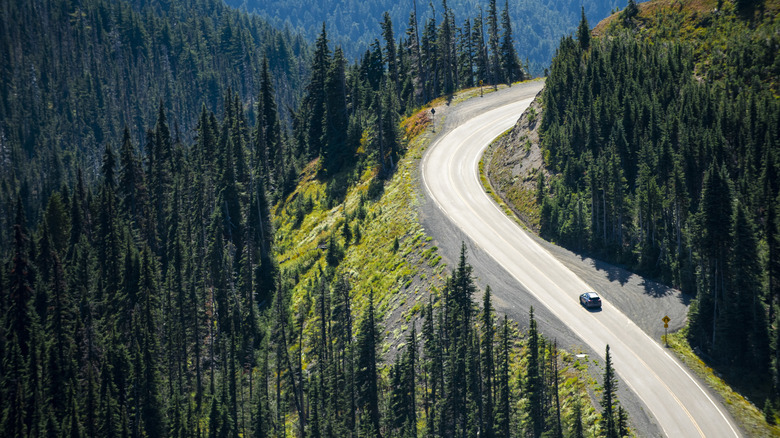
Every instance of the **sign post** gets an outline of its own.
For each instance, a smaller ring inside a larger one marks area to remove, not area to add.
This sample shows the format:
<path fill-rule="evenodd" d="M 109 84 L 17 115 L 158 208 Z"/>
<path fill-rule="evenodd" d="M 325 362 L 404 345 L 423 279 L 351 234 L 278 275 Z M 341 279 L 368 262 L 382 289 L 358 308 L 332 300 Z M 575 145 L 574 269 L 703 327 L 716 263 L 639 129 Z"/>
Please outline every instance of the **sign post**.
<path fill-rule="evenodd" d="M 435 133 L 435 108 L 431 108 L 432 122 L 433 126 L 433 130 Z"/>
<path fill-rule="evenodd" d="M 668 341 L 668 324 L 670 320 L 669 316 L 665 316 L 661 319 L 664 323 L 665 332 L 664 337 L 665 346 L 669 348 Z"/>

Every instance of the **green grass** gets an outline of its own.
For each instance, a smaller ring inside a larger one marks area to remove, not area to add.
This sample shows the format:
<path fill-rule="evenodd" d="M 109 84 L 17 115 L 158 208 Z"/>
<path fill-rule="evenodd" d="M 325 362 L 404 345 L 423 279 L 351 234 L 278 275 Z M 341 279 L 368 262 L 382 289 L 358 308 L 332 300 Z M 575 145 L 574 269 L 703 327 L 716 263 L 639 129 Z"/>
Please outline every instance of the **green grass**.
<path fill-rule="evenodd" d="M 416 300 L 420 290 L 428 291 L 442 283 L 447 272 L 437 269 L 441 258 L 420 224 L 417 213 L 419 204 L 416 177 L 418 163 L 424 149 L 431 141 L 429 110 L 424 108 L 405 120 L 402 126 L 411 138 L 407 139 L 405 156 L 400 161 L 392 178 L 385 182 L 382 196 L 374 200 L 368 199 L 368 191 L 377 171 L 370 169 L 364 171 L 348 189 L 343 202 L 328 206 L 327 197 L 327 184 L 317 178 L 318 162 L 311 162 L 303 171 L 300 184 L 291 195 L 274 209 L 277 256 L 282 270 L 298 278 L 292 292 L 293 314 L 313 312 L 310 303 L 310 290 L 318 277 L 326 268 L 326 250 L 322 249 L 333 236 L 343 251 L 343 258 L 337 268 L 337 275 L 348 275 L 352 288 L 354 313 L 358 319 L 367 305 L 369 291 L 373 291 L 378 315 L 392 336 L 385 336 L 390 342 L 398 339 L 394 322 L 409 318 L 421 309 Z M 299 198 L 312 200 L 311 210 L 305 209 L 302 221 L 295 217 L 301 213 L 295 206 Z M 342 234 L 345 221 L 352 231 L 352 240 L 348 243 Z M 354 240 L 356 227 L 362 235 L 358 244 Z"/>
<path fill-rule="evenodd" d="M 713 390 L 720 396 L 724 404 L 735 420 L 750 437 L 780 437 L 780 426 L 768 424 L 761 409 L 736 392 L 713 371 L 691 348 L 686 338 L 687 328 L 668 335 L 669 346 L 679 359 Z M 758 402 L 763 403 L 763 399 Z"/>

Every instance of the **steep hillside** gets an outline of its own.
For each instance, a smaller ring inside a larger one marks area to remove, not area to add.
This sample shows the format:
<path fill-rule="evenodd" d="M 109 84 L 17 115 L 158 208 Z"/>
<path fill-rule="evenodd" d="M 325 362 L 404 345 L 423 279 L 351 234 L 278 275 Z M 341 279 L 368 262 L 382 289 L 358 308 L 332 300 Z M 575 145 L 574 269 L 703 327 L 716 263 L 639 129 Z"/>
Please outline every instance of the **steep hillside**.
<path fill-rule="evenodd" d="M 657 1 L 630 6 L 599 24 L 593 32 L 578 32 L 578 39 L 563 38 L 535 112 L 525 114 L 512 133 L 489 154 L 488 173 L 493 186 L 547 238 L 568 247 L 625 266 L 695 295 L 685 337 L 701 358 L 774 420 L 773 407 L 780 375 L 778 313 L 780 294 L 780 236 L 778 203 L 780 166 L 780 102 L 777 96 L 780 77 L 780 4 L 776 1 L 755 2 Z M 764 421 L 741 416 L 749 428 Z M 526 157 L 542 157 L 532 165 Z"/>

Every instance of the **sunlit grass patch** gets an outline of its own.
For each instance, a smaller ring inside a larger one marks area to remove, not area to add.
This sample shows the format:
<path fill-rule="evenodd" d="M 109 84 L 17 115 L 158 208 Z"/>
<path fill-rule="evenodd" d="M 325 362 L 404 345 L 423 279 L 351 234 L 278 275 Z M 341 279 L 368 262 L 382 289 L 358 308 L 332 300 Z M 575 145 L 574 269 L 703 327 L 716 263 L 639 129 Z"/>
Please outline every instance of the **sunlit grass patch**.
<path fill-rule="evenodd" d="M 775 437 L 780 436 L 780 428 L 777 424 L 771 425 L 767 422 L 761 408 L 735 391 L 704 362 L 692 349 L 687 340 L 687 327 L 679 331 L 668 335 L 669 346 L 679 359 L 713 390 L 720 396 L 729 412 L 744 430 L 749 437 Z M 754 401 L 763 404 L 764 400 Z"/>

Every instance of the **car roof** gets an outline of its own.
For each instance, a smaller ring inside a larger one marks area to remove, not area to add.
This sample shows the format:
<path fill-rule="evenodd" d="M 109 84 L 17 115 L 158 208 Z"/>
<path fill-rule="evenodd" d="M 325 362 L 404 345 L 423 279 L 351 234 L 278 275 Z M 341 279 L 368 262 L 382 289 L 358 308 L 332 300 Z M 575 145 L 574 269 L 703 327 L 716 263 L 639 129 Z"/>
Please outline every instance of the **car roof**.
<path fill-rule="evenodd" d="M 597 293 L 593 292 L 589 292 L 584 295 L 586 295 L 590 298 L 599 298 L 599 295 Z"/>

